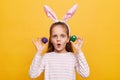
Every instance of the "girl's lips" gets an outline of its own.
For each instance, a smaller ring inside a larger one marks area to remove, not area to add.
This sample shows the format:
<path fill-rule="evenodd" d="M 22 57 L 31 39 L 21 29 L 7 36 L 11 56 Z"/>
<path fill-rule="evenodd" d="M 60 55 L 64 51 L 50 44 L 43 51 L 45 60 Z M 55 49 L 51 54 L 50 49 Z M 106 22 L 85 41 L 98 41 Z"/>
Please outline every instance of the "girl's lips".
<path fill-rule="evenodd" d="M 57 47 L 60 47 L 61 45 L 62 44 L 57 44 Z"/>
<path fill-rule="evenodd" d="M 57 45 L 61 45 L 59 42 Z"/>

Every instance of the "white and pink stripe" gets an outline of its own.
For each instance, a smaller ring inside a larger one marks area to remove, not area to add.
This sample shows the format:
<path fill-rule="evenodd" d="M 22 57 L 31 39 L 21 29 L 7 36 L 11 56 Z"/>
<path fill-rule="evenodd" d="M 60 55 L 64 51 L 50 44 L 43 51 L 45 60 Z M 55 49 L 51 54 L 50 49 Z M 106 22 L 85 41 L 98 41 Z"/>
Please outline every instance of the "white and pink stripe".
<path fill-rule="evenodd" d="M 30 67 L 29 73 L 31 78 L 35 78 L 39 76 L 41 73 L 41 72 L 45 71 L 44 80 L 76 80 L 76 77 L 75 70 L 83 77 L 88 77 L 89 75 L 89 67 L 87 63 L 83 53 L 80 53 L 76 55 L 70 52 L 66 53 L 58 53 L 53 52 L 45 54 L 42 56 L 40 56 L 39 53 L 36 54 L 34 58 Z"/>

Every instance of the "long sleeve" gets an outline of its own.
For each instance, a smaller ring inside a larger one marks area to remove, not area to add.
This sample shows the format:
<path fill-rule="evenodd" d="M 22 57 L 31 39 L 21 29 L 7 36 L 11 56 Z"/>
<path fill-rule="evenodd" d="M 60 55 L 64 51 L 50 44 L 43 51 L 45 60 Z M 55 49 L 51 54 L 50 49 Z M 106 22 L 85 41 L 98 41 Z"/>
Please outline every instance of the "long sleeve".
<path fill-rule="evenodd" d="M 29 74 L 31 78 L 35 78 L 39 76 L 43 71 L 45 66 L 45 61 L 42 55 L 41 57 L 37 52 L 33 60 L 31 65 L 30 66 Z"/>
<path fill-rule="evenodd" d="M 78 53 L 76 56 L 76 69 L 79 74 L 83 77 L 85 78 L 89 76 L 90 72 L 88 64 L 85 58 L 83 53 L 81 52 L 82 53 Z"/>

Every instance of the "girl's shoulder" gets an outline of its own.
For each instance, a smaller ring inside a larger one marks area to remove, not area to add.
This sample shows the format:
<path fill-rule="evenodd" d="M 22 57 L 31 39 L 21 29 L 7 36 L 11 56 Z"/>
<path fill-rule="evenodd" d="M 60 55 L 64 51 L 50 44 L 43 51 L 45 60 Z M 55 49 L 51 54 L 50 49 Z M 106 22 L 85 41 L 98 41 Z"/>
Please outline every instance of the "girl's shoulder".
<path fill-rule="evenodd" d="M 44 56 L 49 56 L 53 53 L 52 52 L 48 52 L 43 55 Z"/>
<path fill-rule="evenodd" d="M 72 57 L 75 58 L 76 56 L 76 54 L 72 52 L 69 52 Z"/>
<path fill-rule="evenodd" d="M 49 59 L 52 53 L 50 51 L 49 53 L 45 53 L 42 55 L 42 59 L 46 60 Z"/>

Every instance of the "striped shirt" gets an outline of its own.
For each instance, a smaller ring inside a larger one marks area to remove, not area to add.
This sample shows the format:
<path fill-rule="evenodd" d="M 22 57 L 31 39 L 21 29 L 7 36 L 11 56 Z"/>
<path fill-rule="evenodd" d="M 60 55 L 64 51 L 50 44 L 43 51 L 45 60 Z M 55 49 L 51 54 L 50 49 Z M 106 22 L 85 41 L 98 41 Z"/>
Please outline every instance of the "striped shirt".
<path fill-rule="evenodd" d="M 89 67 L 87 63 L 83 53 L 82 52 L 77 54 L 76 55 L 71 52 L 63 53 L 59 53 L 51 52 L 46 54 L 45 54 L 42 56 L 39 55 L 39 53 L 36 54 L 34 58 L 30 67 L 29 74 L 31 78 L 35 78 L 39 76 L 43 71 L 45 71 L 44 80 L 76 80 L 76 76 L 75 71 L 76 71 L 83 77 L 88 77 L 89 75 Z"/>

